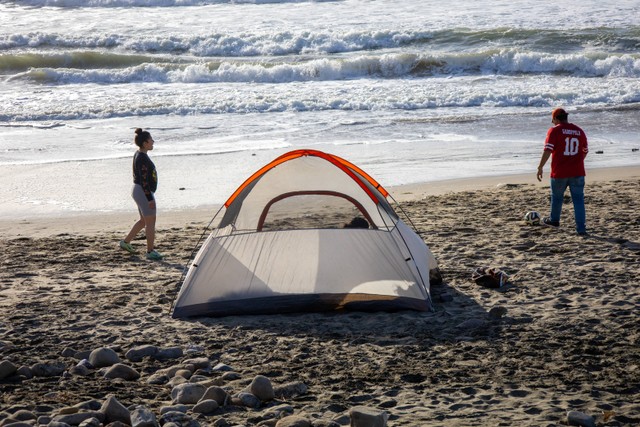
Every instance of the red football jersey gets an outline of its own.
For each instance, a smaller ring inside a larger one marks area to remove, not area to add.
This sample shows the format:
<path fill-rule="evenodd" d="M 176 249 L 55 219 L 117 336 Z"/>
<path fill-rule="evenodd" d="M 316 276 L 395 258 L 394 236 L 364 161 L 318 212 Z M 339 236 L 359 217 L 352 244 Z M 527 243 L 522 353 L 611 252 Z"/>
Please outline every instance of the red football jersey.
<path fill-rule="evenodd" d="M 566 178 L 586 175 L 584 164 L 584 160 L 588 152 L 588 144 L 585 132 L 579 127 L 570 123 L 561 123 L 548 130 L 544 146 L 544 150 L 552 152 L 551 167 L 550 178 Z"/>

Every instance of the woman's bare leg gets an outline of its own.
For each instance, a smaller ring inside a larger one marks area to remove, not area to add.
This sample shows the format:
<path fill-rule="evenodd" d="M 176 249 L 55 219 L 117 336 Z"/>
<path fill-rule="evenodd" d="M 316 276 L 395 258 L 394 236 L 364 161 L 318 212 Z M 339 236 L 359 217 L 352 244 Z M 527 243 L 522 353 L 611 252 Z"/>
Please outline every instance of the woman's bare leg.
<path fill-rule="evenodd" d="M 154 250 L 155 237 L 155 233 L 156 215 L 152 215 L 148 216 L 144 216 L 143 220 L 145 229 L 147 244 L 147 252 Z"/>
<path fill-rule="evenodd" d="M 145 218 L 141 215 L 139 220 L 133 225 L 128 235 L 126 236 L 124 240 L 126 243 L 130 243 L 140 231 L 144 228 L 145 228 Z"/>

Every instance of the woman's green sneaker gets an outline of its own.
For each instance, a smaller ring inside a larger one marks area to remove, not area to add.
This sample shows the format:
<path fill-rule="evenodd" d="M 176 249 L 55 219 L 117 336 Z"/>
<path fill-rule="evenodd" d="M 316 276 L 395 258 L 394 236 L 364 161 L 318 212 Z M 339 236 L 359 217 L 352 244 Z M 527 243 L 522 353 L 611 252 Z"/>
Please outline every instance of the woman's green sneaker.
<path fill-rule="evenodd" d="M 129 243 L 128 243 L 123 240 L 122 239 L 119 243 L 120 248 L 121 248 L 129 252 L 130 253 L 136 253 L 136 251 L 134 247 Z"/>
<path fill-rule="evenodd" d="M 155 250 L 151 250 L 153 251 L 147 252 L 147 258 L 153 260 L 162 260 L 163 258 L 163 256 Z"/>

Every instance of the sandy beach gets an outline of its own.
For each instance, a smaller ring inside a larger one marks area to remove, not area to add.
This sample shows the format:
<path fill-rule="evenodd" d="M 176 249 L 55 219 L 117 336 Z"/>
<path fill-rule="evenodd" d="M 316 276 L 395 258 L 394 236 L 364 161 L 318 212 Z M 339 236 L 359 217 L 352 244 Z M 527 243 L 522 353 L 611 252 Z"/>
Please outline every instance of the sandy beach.
<path fill-rule="evenodd" d="M 438 259 L 445 283 L 432 287 L 435 312 L 362 313 L 352 312 L 173 320 L 169 314 L 184 267 L 214 208 L 161 213 L 158 223 L 158 248 L 167 258 L 159 263 L 119 250 L 117 243 L 135 220 L 134 213 L 27 219 L 0 222 L 0 425 L 68 425 L 261 426 L 338 426 L 353 423 L 353 408 L 386 418 L 388 426 L 557 426 L 579 421 L 580 425 L 629 426 L 640 425 L 640 213 L 640 167 L 590 170 L 585 194 L 589 237 L 575 234 L 571 202 L 564 205 L 561 229 L 526 225 L 522 219 L 526 210 L 549 211 L 548 180 L 538 183 L 533 174 L 395 188 L 392 192 Z M 480 287 L 470 278 L 474 268 L 483 266 L 499 268 L 509 275 L 509 284 L 497 290 Z M 211 397 L 194 401 L 186 394 L 205 389 Z M 141 237 L 133 243 L 142 249 Z"/>

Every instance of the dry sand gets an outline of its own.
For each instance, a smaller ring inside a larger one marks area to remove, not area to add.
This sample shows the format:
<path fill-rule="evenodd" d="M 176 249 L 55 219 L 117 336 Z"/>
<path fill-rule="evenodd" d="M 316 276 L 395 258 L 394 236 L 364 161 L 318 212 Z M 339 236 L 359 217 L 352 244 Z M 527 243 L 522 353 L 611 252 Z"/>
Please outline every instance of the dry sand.
<path fill-rule="evenodd" d="M 0 426 L 9 419 L 39 417 L 41 424 L 76 404 L 99 405 L 111 394 L 125 407 L 144 406 L 160 418 L 161 408 L 172 405 L 171 384 L 149 384 L 152 374 L 194 358 L 207 358 L 212 367 L 223 362 L 235 373 L 206 369 L 199 371 L 207 385 L 218 384 L 232 394 L 240 392 L 258 375 L 266 376 L 276 390 L 276 399 L 251 408 L 233 401 L 205 416 L 187 413 L 201 425 L 275 425 L 277 418 L 294 413 L 316 426 L 349 425 L 349 410 L 359 405 L 388 413 L 390 426 L 546 426 L 567 425 L 567 411 L 581 411 L 603 426 L 640 426 L 640 209 L 640 170 L 634 168 L 622 172 L 608 171 L 599 179 L 590 178 L 586 191 L 589 238 L 574 234 L 571 203 L 565 204 L 561 229 L 525 225 L 521 218 L 526 210 L 548 211 L 548 183 L 537 184 L 526 178 L 501 178 L 499 185 L 475 182 L 483 190 L 451 192 L 451 185 L 434 195 L 418 187 L 395 194 L 438 259 L 446 282 L 434 288 L 435 312 L 365 313 L 354 312 L 175 320 L 168 315 L 178 282 L 210 213 L 202 210 L 196 215 L 174 213 L 159 220 L 158 247 L 167 260 L 157 263 L 118 250 L 117 243 L 135 217 L 118 224 L 113 218 L 96 223 L 96 218 L 21 221 L 0 242 L 0 362 L 39 376 L 32 378 L 13 374 L 0 380 Z M 100 369 L 72 369 L 90 350 L 110 346 L 124 363 L 142 375 L 136 380 L 106 379 Z M 502 289 L 484 289 L 471 280 L 472 269 L 481 266 L 498 267 L 510 275 L 510 283 Z M 131 348 L 149 344 L 165 350 L 179 348 L 181 355 L 166 359 L 148 357 L 136 362 L 124 357 Z M 142 238 L 133 243 L 142 249 Z M 186 417 L 179 425 L 190 425 Z"/>

